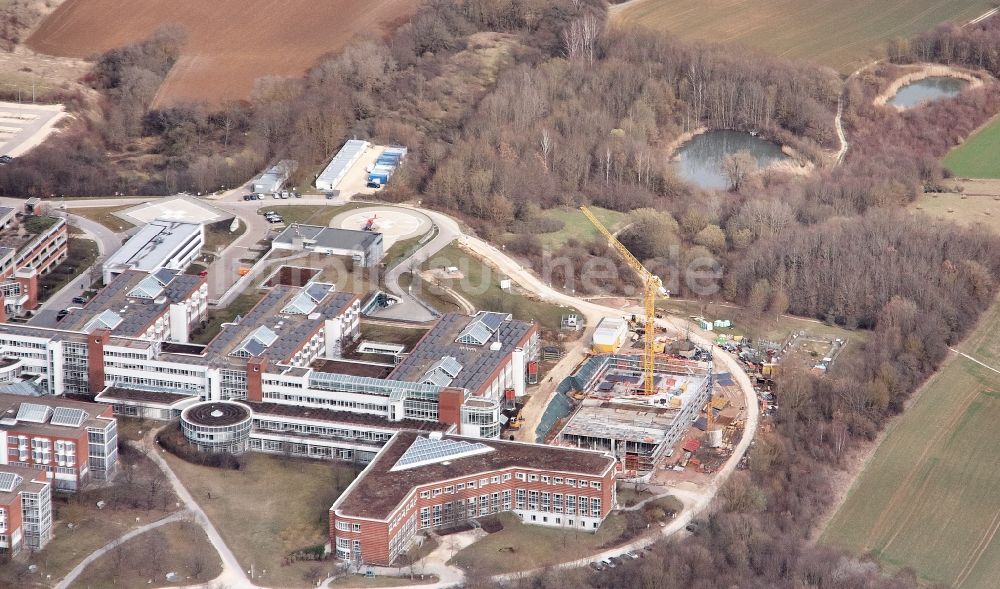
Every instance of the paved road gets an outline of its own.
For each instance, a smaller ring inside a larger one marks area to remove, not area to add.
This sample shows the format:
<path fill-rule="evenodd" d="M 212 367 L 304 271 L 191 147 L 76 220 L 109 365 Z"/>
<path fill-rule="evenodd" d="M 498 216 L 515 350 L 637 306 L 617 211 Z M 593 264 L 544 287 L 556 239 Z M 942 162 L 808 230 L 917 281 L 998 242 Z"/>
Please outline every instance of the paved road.
<path fill-rule="evenodd" d="M 163 451 L 155 441 L 155 435 L 158 429 L 148 431 L 141 444 L 128 442 L 141 450 L 148 450 L 147 454 L 168 478 L 174 491 L 194 517 L 195 521 L 203 528 L 209 540 L 220 556 L 222 563 L 222 573 L 210 583 L 217 585 L 232 587 L 250 587 L 254 586 L 233 553 L 226 544 L 216 529 L 200 506 L 194 499 L 160 454 Z"/>
<path fill-rule="evenodd" d="M 55 585 L 55 589 L 67 589 L 89 565 L 121 544 L 135 537 L 161 526 L 190 518 L 191 514 L 187 510 L 183 510 L 142 526 L 124 534 L 90 554 L 76 566 L 61 580 Z"/>

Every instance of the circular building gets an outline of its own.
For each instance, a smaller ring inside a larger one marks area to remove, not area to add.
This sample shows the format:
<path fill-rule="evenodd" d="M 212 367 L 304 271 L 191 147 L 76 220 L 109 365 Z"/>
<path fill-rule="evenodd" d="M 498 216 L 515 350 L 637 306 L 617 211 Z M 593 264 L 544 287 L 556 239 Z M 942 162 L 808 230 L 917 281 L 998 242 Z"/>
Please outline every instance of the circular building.
<path fill-rule="evenodd" d="M 200 450 L 208 452 L 228 452 L 235 455 L 241 454 L 247 450 L 252 422 L 252 412 L 249 407 L 241 403 L 230 401 L 207 401 L 190 406 L 182 411 L 180 421 L 182 431 L 186 439 Z"/>

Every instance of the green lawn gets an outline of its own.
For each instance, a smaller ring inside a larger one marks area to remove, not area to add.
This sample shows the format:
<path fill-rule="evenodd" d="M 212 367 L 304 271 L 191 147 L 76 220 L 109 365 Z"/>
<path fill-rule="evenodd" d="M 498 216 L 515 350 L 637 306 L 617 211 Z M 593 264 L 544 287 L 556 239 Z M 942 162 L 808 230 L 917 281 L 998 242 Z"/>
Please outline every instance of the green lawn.
<path fill-rule="evenodd" d="M 41 276 L 39 280 L 40 294 L 39 298 L 43 301 L 48 299 L 53 293 L 57 292 L 81 273 L 93 266 L 98 256 L 98 245 L 89 239 L 69 237 L 67 244 L 68 252 L 65 260 L 49 272 Z"/>
<path fill-rule="evenodd" d="M 891 569 L 912 567 L 923 580 L 966 588 L 995 587 L 1000 571 L 1000 542 L 995 542 L 1000 523 L 1000 465 L 995 449 L 1000 442 L 996 424 L 1000 419 L 1000 375 L 963 357 L 953 357 L 927 384 L 917 400 L 890 427 L 888 432 L 820 540 L 858 554 L 872 553 Z M 983 316 L 978 328 L 960 348 L 994 367 L 1000 358 L 1000 302 Z"/>
<path fill-rule="evenodd" d="M 217 577 L 222 571 L 218 555 L 202 529 L 191 520 L 167 524 L 130 540 L 90 564 L 70 587 L 74 589 L 93 589 L 109 587 L 141 587 L 151 579 L 157 587 L 177 585 L 188 585 Z M 164 576 L 172 571 L 179 577 L 170 583 Z"/>
<path fill-rule="evenodd" d="M 639 0 L 613 11 L 618 20 L 669 32 L 684 38 L 720 42 L 733 42 L 764 50 L 783 57 L 805 59 L 834 67 L 843 73 L 852 71 L 874 56 L 881 55 L 885 42 L 891 38 L 908 37 L 946 21 L 966 22 L 992 8 L 992 0 L 841 0 L 837 2 L 809 0 L 760 0 L 753 2 L 735 2 L 731 0 Z"/>
<path fill-rule="evenodd" d="M 963 143 L 946 155 L 942 164 L 957 176 L 972 178 L 1000 178 L 1000 118 L 997 118 L 986 126 L 980 129 Z"/>
<path fill-rule="evenodd" d="M 550 209 L 540 213 L 540 217 L 561 221 L 563 225 L 562 229 L 554 232 L 536 234 L 547 249 L 557 249 L 563 245 L 570 239 L 575 239 L 581 242 L 587 242 L 600 236 L 598 231 L 579 209 L 567 207 Z M 605 226 L 613 232 L 621 229 L 627 217 L 624 213 L 591 205 L 590 209 Z M 517 234 L 510 234 L 510 236 L 516 238 Z"/>
<path fill-rule="evenodd" d="M 73 215 L 83 217 L 101 224 L 115 232 L 119 232 L 133 228 L 134 224 L 119 217 L 114 213 L 136 206 L 133 204 L 128 205 L 123 205 L 103 207 L 89 207 L 69 208 L 68 212 Z"/>
<path fill-rule="evenodd" d="M 204 328 L 199 327 L 193 331 L 190 338 L 192 344 L 206 344 L 220 332 L 223 323 L 231 322 L 237 315 L 245 316 L 264 296 L 264 291 L 252 287 L 235 298 L 224 308 L 214 308 L 209 311 L 209 316 Z"/>
<path fill-rule="evenodd" d="M 475 574 L 483 576 L 536 568 L 585 557 L 613 544 L 625 529 L 625 518 L 617 514 L 610 515 L 596 533 L 574 529 L 568 530 L 524 524 L 512 513 L 503 513 L 498 516 L 503 523 L 504 529 L 489 535 L 458 552 L 449 562 Z"/>
<path fill-rule="evenodd" d="M 333 217 L 342 212 L 372 205 L 365 203 L 352 203 L 344 205 L 282 205 L 280 201 L 265 201 L 258 210 L 258 215 L 268 211 L 273 211 L 279 214 L 284 220 L 286 224 L 300 224 L 328 226 Z"/>
<path fill-rule="evenodd" d="M 308 586 L 302 577 L 318 564 L 328 569 L 330 563 L 300 562 L 286 566 L 281 565 L 283 558 L 291 552 L 328 542 L 328 511 L 333 502 L 354 478 L 354 471 L 350 466 L 323 461 L 307 460 L 253 453 L 245 455 L 243 467 L 239 471 L 211 468 L 187 463 L 168 453 L 163 453 L 171 467 L 204 510 L 245 569 L 249 570 L 252 564 L 257 573 L 263 572 L 259 582 L 273 587 Z"/>
<path fill-rule="evenodd" d="M 518 319 L 537 321 L 542 328 L 550 330 L 559 330 L 562 315 L 568 313 L 579 313 L 576 309 L 539 301 L 528 296 L 516 287 L 508 291 L 500 288 L 500 275 L 484 264 L 478 258 L 467 253 L 454 243 L 445 247 L 425 264 L 425 268 L 457 267 L 462 274 L 462 278 L 447 279 L 440 281 L 444 285 L 450 287 L 467 299 L 479 310 L 487 310 L 511 313 Z M 435 298 L 447 297 L 447 295 L 435 295 L 434 288 L 430 287 L 430 296 L 426 297 L 433 305 Z M 455 308 L 446 308 L 441 311 L 453 311 Z"/>

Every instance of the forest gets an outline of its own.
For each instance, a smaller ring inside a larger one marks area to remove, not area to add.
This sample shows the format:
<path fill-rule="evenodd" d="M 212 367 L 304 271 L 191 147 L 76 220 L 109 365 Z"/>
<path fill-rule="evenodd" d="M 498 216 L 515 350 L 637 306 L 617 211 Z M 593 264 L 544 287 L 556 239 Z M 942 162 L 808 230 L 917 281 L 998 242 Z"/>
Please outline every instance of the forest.
<path fill-rule="evenodd" d="M 570 241 L 556 251 L 545 251 L 536 234 L 559 229 L 541 215 L 549 207 L 593 204 L 629 213 L 630 225 L 619 238 L 652 269 L 677 272 L 708 260 L 723 271 L 715 297 L 739 303 L 756 314 L 789 312 L 872 333 L 862 354 L 840 364 L 823 380 L 792 372 L 776 383 L 780 410 L 776 431 L 759 435 L 749 457 L 750 470 L 732 477 L 704 526 L 689 538 L 661 543 L 650 557 L 602 575 L 563 571 L 520 582 L 523 587 L 915 587 L 911 570 L 887 578 L 872 564 L 811 543 L 808 538 L 831 501 L 831 476 L 849 450 L 870 442 L 995 298 L 1000 267 L 1000 239 L 981 231 L 918 217 L 900 210 L 926 189 L 936 188 L 947 175 L 938 162 L 944 153 L 1000 110 L 1000 95 L 992 83 L 954 99 L 906 112 L 872 106 L 871 100 L 906 63 L 929 61 L 999 72 L 1000 26 L 994 18 L 966 28 L 946 26 L 888 46 L 890 60 L 845 83 L 831 70 L 723 45 L 684 42 L 646 30 L 607 26 L 603 5 L 593 0 L 541 0 L 534 2 L 427 0 L 416 16 L 388 38 L 361 37 L 341 53 L 324 58 L 301 79 L 261 79 L 251 99 L 210 113 L 196 105 L 149 111 L 152 97 L 183 43 L 183 31 L 166 30 L 135 46 L 112 51 L 96 61 L 90 84 L 102 94 L 99 112 L 0 171 L 0 192 L 17 195 L 203 192 L 239 185 L 271 160 L 296 158 L 302 185 L 351 136 L 407 145 L 413 156 L 380 197 L 392 202 L 420 198 L 424 204 L 453 214 L 540 270 L 546 256 L 567 259 L 552 283 L 579 278 L 591 259 L 612 258 L 605 243 Z M 667 146 L 679 136 L 703 127 L 752 130 L 788 146 L 815 170 L 807 177 L 765 172 L 743 178 L 729 191 L 699 190 L 680 181 L 667 164 Z M 832 168 L 828 157 L 839 147 L 833 119 L 842 90 L 850 147 L 843 165 Z M 633 275 L 626 268 L 588 287 L 617 294 L 635 286 Z M 677 295 L 699 295 L 681 280 Z"/>

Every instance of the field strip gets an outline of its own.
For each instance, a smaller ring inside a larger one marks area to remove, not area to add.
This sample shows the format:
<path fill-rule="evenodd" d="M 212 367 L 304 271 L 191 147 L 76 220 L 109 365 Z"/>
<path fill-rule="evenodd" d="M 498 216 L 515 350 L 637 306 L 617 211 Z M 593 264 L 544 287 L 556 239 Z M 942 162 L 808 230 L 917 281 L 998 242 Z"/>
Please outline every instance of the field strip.
<path fill-rule="evenodd" d="M 987 531 L 981 539 L 953 584 L 953 587 L 957 588 L 964 584 L 973 571 L 1000 528 L 1000 509 L 995 514 Z"/>
<path fill-rule="evenodd" d="M 995 373 L 1000 374 L 1000 370 L 988 365 L 969 355 L 954 348 L 949 347 L 949 350 L 971 361 L 994 372 Z"/>
<path fill-rule="evenodd" d="M 895 530 L 892 535 L 881 548 L 881 552 L 886 552 L 889 547 L 900 534 L 904 530 L 918 510 L 919 501 L 926 491 L 933 477 L 935 471 L 940 462 L 935 461 L 927 471 L 923 481 L 916 493 L 910 498 L 909 507 L 904 518 L 895 526 Z"/>
<path fill-rule="evenodd" d="M 952 431 L 973 401 L 979 394 L 978 389 L 972 388 L 967 396 L 961 399 L 960 403 L 951 406 L 956 409 L 949 414 L 947 423 L 942 427 L 938 427 L 933 437 L 928 441 L 918 459 L 913 462 L 913 467 L 908 472 L 906 477 L 896 489 L 886 506 L 879 515 L 876 523 L 872 526 L 864 543 L 862 552 L 868 552 L 871 548 L 879 531 L 883 530 L 891 513 L 895 511 L 898 503 L 904 500 L 904 495 L 911 488 L 919 469 L 932 449 L 936 448 L 941 439 Z"/>

